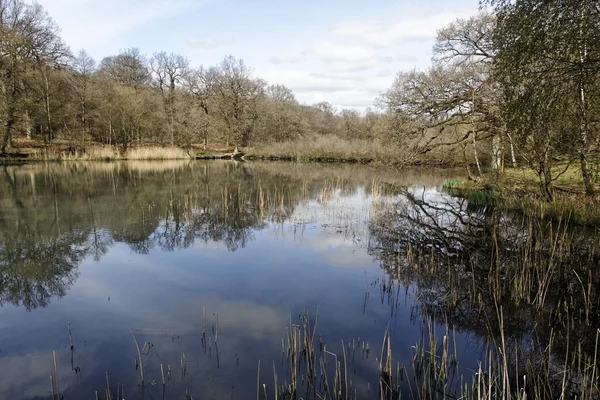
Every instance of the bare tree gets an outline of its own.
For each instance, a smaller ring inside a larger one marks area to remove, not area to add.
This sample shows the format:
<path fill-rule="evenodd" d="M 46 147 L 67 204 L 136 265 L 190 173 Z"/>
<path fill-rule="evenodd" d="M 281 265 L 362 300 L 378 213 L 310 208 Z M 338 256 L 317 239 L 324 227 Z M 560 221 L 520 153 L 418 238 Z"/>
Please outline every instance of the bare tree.
<path fill-rule="evenodd" d="M 118 55 L 106 57 L 101 61 L 98 69 L 102 73 L 108 76 L 115 81 L 127 86 L 137 89 L 150 83 L 151 78 L 147 60 L 140 52 L 138 48 L 131 48 L 120 52 Z"/>
<path fill-rule="evenodd" d="M 232 141 L 238 146 L 247 146 L 250 141 L 250 137 L 254 130 L 256 121 L 258 117 L 256 110 L 258 100 L 263 94 L 266 83 L 261 80 L 252 78 L 252 70 L 244 64 L 243 60 L 239 60 L 232 56 L 227 56 L 219 65 L 208 69 L 210 86 L 213 92 L 216 105 L 216 111 L 226 124 L 227 130 L 225 137 L 227 147 Z"/>
<path fill-rule="evenodd" d="M 50 107 L 48 68 L 63 62 L 68 50 L 58 35 L 58 28 L 52 20 L 39 4 L 35 3 L 31 5 L 19 0 L 0 0 L 0 32 L 2 39 L 0 43 L 0 78 L 2 82 L 6 112 L 6 118 L 0 153 L 5 153 L 7 148 L 12 143 L 12 130 L 17 117 L 17 111 L 26 90 L 26 76 L 31 65 L 36 65 L 42 76 L 44 84 L 44 102 L 47 120 L 47 140 L 52 141 L 52 126 Z"/>
<path fill-rule="evenodd" d="M 208 83 L 209 76 L 202 66 L 198 68 L 191 68 L 187 70 L 183 77 L 183 86 L 185 90 L 191 97 L 198 108 L 204 115 L 203 123 L 200 124 L 200 129 L 202 134 L 204 151 L 207 150 L 208 143 L 209 121 L 209 107 L 211 92 L 210 94 L 209 81 Z"/>
<path fill-rule="evenodd" d="M 78 116 L 81 123 L 81 141 L 83 146 L 87 134 L 87 130 L 89 123 L 90 84 L 91 85 L 92 74 L 96 71 L 96 64 L 93 58 L 90 57 L 85 50 L 81 50 L 73 59 L 72 64 L 73 73 L 73 84 L 79 103 L 79 107 Z"/>
<path fill-rule="evenodd" d="M 168 121 L 169 130 L 170 144 L 174 145 L 175 102 L 175 93 L 176 85 L 182 82 L 182 80 L 188 67 L 188 61 L 183 56 L 173 53 L 159 52 L 154 54 L 150 62 L 151 68 L 155 82 L 163 97 Z"/>

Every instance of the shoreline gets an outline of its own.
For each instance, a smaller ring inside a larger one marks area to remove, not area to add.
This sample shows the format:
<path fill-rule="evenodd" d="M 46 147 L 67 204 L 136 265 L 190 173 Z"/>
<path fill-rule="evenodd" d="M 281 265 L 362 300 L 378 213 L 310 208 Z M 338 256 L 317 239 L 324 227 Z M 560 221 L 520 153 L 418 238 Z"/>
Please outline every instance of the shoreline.
<path fill-rule="evenodd" d="M 527 168 L 506 168 L 503 174 L 497 175 L 492 171 L 485 173 L 476 182 L 463 178 L 444 185 L 451 195 L 466 198 L 475 206 L 484 206 L 495 205 L 506 211 L 516 211 L 539 219 L 592 227 L 600 227 L 600 199 L 597 195 L 592 197 L 588 196 L 582 191 L 580 182 L 574 176 L 564 182 L 554 184 L 554 197 L 550 200 L 541 196 L 538 183 Z M 205 160 L 221 160 L 307 163 L 372 165 L 399 170 L 403 167 L 442 168 L 450 168 L 465 167 L 460 163 L 446 160 L 401 162 L 370 157 L 341 157 L 330 155 L 318 155 L 311 156 L 263 154 L 242 150 L 243 156 L 233 158 L 231 149 L 223 148 L 211 149 L 205 152 L 195 148 L 147 146 L 130 148 L 124 153 L 113 147 L 95 146 L 78 151 L 70 151 L 59 146 L 52 148 L 40 148 L 20 146 L 13 148 L 12 152 L 0 156 L 0 165 L 21 165 L 29 163 L 58 162 L 101 162 L 130 161 Z M 600 192 L 600 187 L 595 188 Z"/>

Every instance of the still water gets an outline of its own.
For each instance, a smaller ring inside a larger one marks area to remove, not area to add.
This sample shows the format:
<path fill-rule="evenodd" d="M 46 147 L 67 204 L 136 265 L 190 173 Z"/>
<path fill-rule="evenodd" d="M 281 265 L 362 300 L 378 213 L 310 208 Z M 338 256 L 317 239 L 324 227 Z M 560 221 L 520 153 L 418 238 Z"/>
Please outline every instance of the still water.
<path fill-rule="evenodd" d="M 530 295 L 539 292 L 539 280 L 510 273 L 511 281 L 490 275 L 490 253 L 504 264 L 519 258 L 531 243 L 532 227 L 520 219 L 469 204 L 440 191 L 444 179 L 460 176 L 458 171 L 417 169 L 394 172 L 362 166 L 246 162 L 125 162 L 42 164 L 3 167 L 0 178 L 0 399 L 82 399 L 109 398 L 142 399 L 222 399 L 287 398 L 293 385 L 301 398 L 380 398 L 382 381 L 392 387 L 389 396 L 417 397 L 424 375 L 445 383 L 448 393 L 458 393 L 463 377 L 470 380 L 498 336 L 500 325 L 516 343 L 532 343 L 536 324 L 549 322 L 568 294 L 576 314 L 563 330 L 553 321 L 554 337 L 566 335 L 592 355 L 599 305 L 592 299 L 598 278 L 586 269 L 576 274 L 556 272 L 544 284 L 560 279 L 571 286 L 546 289 L 541 300 Z M 568 231 L 570 255 L 551 262 L 586 267 L 597 261 L 595 235 Z M 544 248 L 545 238 L 539 236 L 533 245 Z M 439 394 L 436 384 L 423 390 Z M 440 376 L 438 361 L 446 373 Z"/>

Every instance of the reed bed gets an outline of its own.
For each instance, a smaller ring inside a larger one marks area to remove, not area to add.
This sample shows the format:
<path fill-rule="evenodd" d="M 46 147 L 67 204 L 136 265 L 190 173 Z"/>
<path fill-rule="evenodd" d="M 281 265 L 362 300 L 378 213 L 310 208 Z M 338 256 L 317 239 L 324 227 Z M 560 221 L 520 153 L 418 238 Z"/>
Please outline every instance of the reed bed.
<path fill-rule="evenodd" d="M 393 160 L 398 158 L 398 150 L 380 144 L 373 141 L 355 139 L 351 140 L 340 139 L 339 137 L 331 135 L 329 136 L 319 136 L 312 139 L 304 139 L 279 143 L 275 143 L 257 148 L 248 149 L 247 157 L 282 159 L 290 159 L 300 161 L 345 161 L 366 163 L 374 161 L 387 160 Z"/>
<path fill-rule="evenodd" d="M 41 149 L 36 149 L 30 153 L 28 159 L 36 160 L 55 161 L 104 161 L 127 160 L 187 160 L 195 156 L 184 149 L 177 147 L 145 146 L 143 147 L 132 147 L 123 152 L 115 146 L 96 146 L 83 150 L 62 150 L 57 148 Z"/>
<path fill-rule="evenodd" d="M 192 158 L 192 155 L 182 148 L 174 147 L 132 147 L 124 154 L 124 158 L 128 160 L 183 160 Z"/>

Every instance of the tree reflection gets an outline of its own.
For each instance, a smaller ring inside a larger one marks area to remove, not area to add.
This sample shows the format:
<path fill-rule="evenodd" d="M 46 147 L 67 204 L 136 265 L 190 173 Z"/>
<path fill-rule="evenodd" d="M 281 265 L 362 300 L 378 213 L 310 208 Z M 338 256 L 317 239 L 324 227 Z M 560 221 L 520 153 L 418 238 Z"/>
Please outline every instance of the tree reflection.
<path fill-rule="evenodd" d="M 474 333 L 483 348 L 497 349 L 506 340 L 505 354 L 514 362 L 521 360 L 520 370 L 538 371 L 558 368 L 573 357 L 573 343 L 579 343 L 580 358 L 591 357 L 595 351 L 596 330 L 600 323 L 600 300 L 597 291 L 600 286 L 600 276 L 592 270 L 600 258 L 594 234 L 583 229 L 502 212 L 494 208 L 472 209 L 466 200 L 405 190 L 399 201 L 382 205 L 370 222 L 370 253 L 380 260 L 385 271 L 393 278 L 418 287 L 418 306 L 416 312 L 450 324 L 456 330 Z M 580 377 L 574 367 L 567 380 L 574 388 Z M 519 388 L 516 366 L 512 371 L 513 387 Z M 550 394 L 555 382 L 543 382 Z"/>
<path fill-rule="evenodd" d="M 42 238 L 27 224 L 8 234 L 2 231 L 0 242 L 0 305 L 9 304 L 25 307 L 28 311 L 40 307 L 44 307 L 49 304 L 52 297 L 62 298 L 78 276 L 77 266 L 87 253 L 87 235 L 79 232 L 68 232 L 55 238 Z"/>
<path fill-rule="evenodd" d="M 25 306 L 28 310 L 48 305 L 52 297 L 62 297 L 78 276 L 77 267 L 86 256 L 98 262 L 115 243 L 126 243 L 134 253 L 147 254 L 154 249 L 174 251 L 190 247 L 197 242 L 222 244 L 230 251 L 236 251 L 254 240 L 254 232 L 270 223 L 282 223 L 287 221 L 301 201 L 318 198 L 333 190 L 339 190 L 343 193 L 353 193 L 357 187 L 370 187 L 372 174 L 358 175 L 351 169 L 341 169 L 333 185 L 320 168 L 307 166 L 297 171 L 293 168 L 284 171 L 278 166 L 247 167 L 239 163 L 165 163 L 120 163 L 102 164 L 68 163 L 4 168 L 0 180 L 0 303 Z"/>

